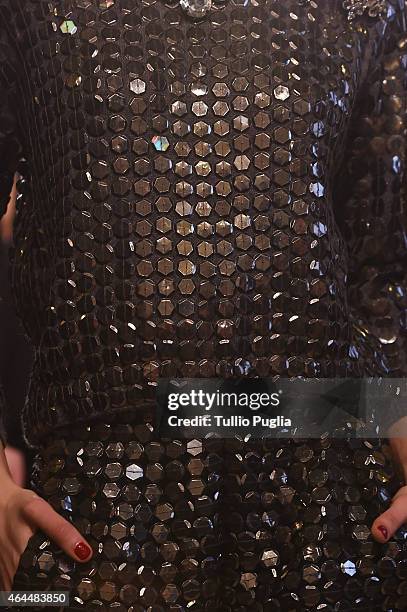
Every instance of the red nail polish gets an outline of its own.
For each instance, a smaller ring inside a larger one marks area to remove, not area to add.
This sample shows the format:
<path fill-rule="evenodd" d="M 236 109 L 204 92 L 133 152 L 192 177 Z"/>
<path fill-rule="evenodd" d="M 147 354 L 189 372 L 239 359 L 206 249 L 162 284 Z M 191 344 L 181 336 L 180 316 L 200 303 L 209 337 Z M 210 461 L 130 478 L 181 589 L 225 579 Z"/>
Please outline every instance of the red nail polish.
<path fill-rule="evenodd" d="M 74 552 L 79 559 L 84 560 L 90 555 L 92 551 L 91 550 L 89 546 L 84 542 L 80 542 L 74 547 Z"/>
<path fill-rule="evenodd" d="M 378 526 L 379 531 L 381 532 L 385 539 L 387 539 L 388 535 L 388 532 L 386 528 L 382 525 Z"/>

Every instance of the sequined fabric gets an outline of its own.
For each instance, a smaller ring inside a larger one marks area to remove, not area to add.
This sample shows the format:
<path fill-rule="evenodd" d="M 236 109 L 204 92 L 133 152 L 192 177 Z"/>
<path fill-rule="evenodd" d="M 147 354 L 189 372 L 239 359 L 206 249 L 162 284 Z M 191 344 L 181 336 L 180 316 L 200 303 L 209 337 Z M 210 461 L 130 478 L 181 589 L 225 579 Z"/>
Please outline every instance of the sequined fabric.
<path fill-rule="evenodd" d="M 39 530 L 32 536 L 21 558 L 13 589 L 69 591 L 71 609 L 125 612 L 209 611 L 230 612 L 356 611 L 403 610 L 407 605 L 405 585 L 407 577 L 406 530 L 402 527 L 384 546 L 373 540 L 369 527 L 374 519 L 388 507 L 389 501 L 399 486 L 387 444 L 362 439 L 272 440 L 244 443 L 238 440 L 169 440 L 158 437 L 147 410 L 139 420 L 122 415 L 94 425 L 76 427 L 74 437 L 69 427 L 46 440 L 34 463 L 33 488 L 85 535 L 94 550 L 93 558 L 85 564 L 76 564 Z"/>
<path fill-rule="evenodd" d="M 388 610 L 406 609 L 406 554 L 404 529 L 385 546 L 373 541 L 369 528 L 399 486 L 383 440 L 296 439 L 274 440 L 164 440 L 149 426 L 136 423 L 153 409 L 155 384 L 160 377 L 307 376 L 406 375 L 406 263 L 405 172 L 407 13 L 404 0 L 383 2 L 328 0 L 214 0 L 197 20 L 176 0 L 0 0 L 0 206 L 4 209 L 16 168 L 20 173 L 12 278 L 17 307 L 36 352 L 24 417 L 26 441 L 40 446 L 33 477 L 34 488 L 87 536 L 96 554 L 90 563 L 77 566 L 40 532 L 34 535 L 21 559 L 15 586 L 70 589 L 73 608 L 143 612 L 194 610 L 232 612 Z"/>
<path fill-rule="evenodd" d="M 352 19 L 358 15 L 362 15 L 366 10 L 370 16 L 375 17 L 384 14 L 387 9 L 387 0 L 343 0 L 343 4 L 344 8 L 348 10 L 348 19 Z"/>
<path fill-rule="evenodd" d="M 15 168 L 21 173 L 12 278 L 17 307 L 35 348 L 35 359 L 24 417 L 27 440 L 35 444 L 56 425 L 68 424 L 152 402 L 159 377 L 304 376 L 361 376 L 366 374 L 404 376 L 406 372 L 406 220 L 402 201 L 405 159 L 406 79 L 406 7 L 402 0 L 388 1 L 383 15 L 372 10 L 383 2 L 362 3 L 353 19 L 341 0 L 233 0 L 213 3 L 203 19 L 194 20 L 177 0 L 0 0 L 0 85 L 1 200 L 4 207 Z"/>

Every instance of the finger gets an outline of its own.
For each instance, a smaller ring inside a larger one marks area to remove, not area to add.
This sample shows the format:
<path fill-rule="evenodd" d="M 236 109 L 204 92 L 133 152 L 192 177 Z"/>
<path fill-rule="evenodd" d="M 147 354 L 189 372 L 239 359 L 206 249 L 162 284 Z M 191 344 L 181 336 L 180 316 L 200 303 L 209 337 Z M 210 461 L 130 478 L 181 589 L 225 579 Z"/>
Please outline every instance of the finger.
<path fill-rule="evenodd" d="M 89 560 L 93 553 L 91 548 L 78 530 L 73 525 L 54 510 L 45 500 L 38 496 L 34 496 L 23 508 L 23 512 L 27 520 L 31 522 L 49 536 L 62 549 L 75 560 L 82 562 Z"/>
<path fill-rule="evenodd" d="M 381 542 L 384 542 L 391 538 L 400 526 L 407 522 L 407 494 L 405 493 L 400 495 L 396 495 L 393 499 L 390 507 L 384 512 L 373 522 L 371 530 L 376 539 Z"/>

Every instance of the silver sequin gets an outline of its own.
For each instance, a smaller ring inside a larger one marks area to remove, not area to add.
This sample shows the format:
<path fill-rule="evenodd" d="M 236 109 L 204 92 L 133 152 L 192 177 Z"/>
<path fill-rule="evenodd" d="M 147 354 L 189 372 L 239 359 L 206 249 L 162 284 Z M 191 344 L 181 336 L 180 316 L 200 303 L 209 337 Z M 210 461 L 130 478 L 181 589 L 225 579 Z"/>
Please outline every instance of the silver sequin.
<path fill-rule="evenodd" d="M 350 20 L 354 18 L 363 14 L 367 9 L 369 17 L 377 17 L 384 14 L 387 8 L 387 0 L 343 0 L 343 6 L 348 12 L 348 19 Z"/>
<path fill-rule="evenodd" d="M 212 0 L 180 0 L 180 5 L 191 17 L 198 18 L 204 17 L 209 11 L 212 7 Z"/>

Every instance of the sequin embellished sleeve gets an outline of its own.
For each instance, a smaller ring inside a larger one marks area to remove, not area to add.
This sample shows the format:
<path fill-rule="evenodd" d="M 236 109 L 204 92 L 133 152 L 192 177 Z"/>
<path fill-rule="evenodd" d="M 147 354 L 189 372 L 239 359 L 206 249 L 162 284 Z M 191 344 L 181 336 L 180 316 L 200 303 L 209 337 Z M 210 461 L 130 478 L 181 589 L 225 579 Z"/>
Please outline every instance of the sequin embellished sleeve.
<path fill-rule="evenodd" d="M 342 232 L 348 247 L 349 259 L 348 294 L 352 315 L 353 337 L 351 351 L 358 353 L 367 351 L 372 352 L 373 376 L 403 378 L 407 376 L 407 208 L 406 193 L 407 91 L 407 35 L 406 26 L 407 4 L 402 0 L 392 0 L 389 4 L 389 19 L 381 45 L 370 59 L 370 70 L 358 101 L 359 107 L 350 131 L 344 170 L 338 177 L 335 206 Z M 397 402 L 397 408 L 379 422 L 386 427 L 403 415 L 407 415 L 407 400 Z"/>
<path fill-rule="evenodd" d="M 6 212 L 21 151 L 20 140 L 18 135 L 17 73 L 17 58 L 15 49 L 11 41 L 11 34 L 8 20 L 7 6 L 0 0 L 0 217 Z M 5 443 L 7 438 L 2 416 L 5 410 L 5 397 L 0 385 L 0 439 Z"/>

